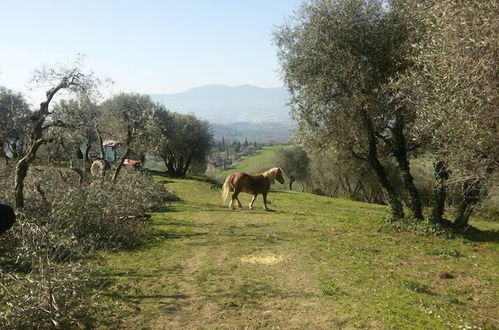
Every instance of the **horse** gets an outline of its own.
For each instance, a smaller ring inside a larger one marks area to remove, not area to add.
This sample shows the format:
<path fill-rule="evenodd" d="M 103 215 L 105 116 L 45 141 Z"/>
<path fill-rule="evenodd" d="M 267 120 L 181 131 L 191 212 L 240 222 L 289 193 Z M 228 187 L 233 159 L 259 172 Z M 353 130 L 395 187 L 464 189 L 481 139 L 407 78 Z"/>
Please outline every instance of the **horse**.
<path fill-rule="evenodd" d="M 241 202 L 239 201 L 238 196 L 240 192 L 243 192 L 254 195 L 249 205 L 249 209 L 253 209 L 253 204 L 258 194 L 262 194 L 264 203 L 265 210 L 268 211 L 267 202 L 267 195 L 271 185 L 276 179 L 279 183 L 284 184 L 284 180 L 281 168 L 275 167 L 263 173 L 251 175 L 241 172 L 234 173 L 227 176 L 223 185 L 222 197 L 225 202 L 229 195 L 229 191 L 233 191 L 232 197 L 229 206 L 231 209 L 235 209 L 234 200 L 238 202 L 239 207 L 242 208 Z"/>

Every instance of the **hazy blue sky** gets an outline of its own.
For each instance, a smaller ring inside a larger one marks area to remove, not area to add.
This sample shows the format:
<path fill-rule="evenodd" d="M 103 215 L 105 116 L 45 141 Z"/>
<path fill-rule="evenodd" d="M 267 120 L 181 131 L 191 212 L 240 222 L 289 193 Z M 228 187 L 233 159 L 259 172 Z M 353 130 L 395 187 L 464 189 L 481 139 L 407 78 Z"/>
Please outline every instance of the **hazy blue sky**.
<path fill-rule="evenodd" d="M 281 24 L 298 6 L 301 0 L 148 0 L 140 1 L 118 0 L 67 0 L 63 1 L 25 0 L 0 0 L 0 85 L 24 92 L 34 69 L 42 65 L 70 62 L 78 52 L 86 55 L 85 66 L 101 76 L 110 78 L 116 83 L 111 89 L 115 91 L 135 91 L 145 93 L 172 93 L 201 85 L 217 83 L 230 85 L 251 84 L 265 87 L 280 85 L 275 48 L 272 44 L 273 26 Z"/>

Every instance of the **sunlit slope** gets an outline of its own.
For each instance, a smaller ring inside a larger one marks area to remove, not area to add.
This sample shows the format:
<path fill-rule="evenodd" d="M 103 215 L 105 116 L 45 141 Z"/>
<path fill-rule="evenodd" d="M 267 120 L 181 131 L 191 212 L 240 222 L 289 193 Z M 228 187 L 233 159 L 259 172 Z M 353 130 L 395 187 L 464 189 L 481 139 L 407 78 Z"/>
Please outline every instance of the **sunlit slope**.
<path fill-rule="evenodd" d="M 275 161 L 276 152 L 281 149 L 286 148 L 290 148 L 290 146 L 284 145 L 279 145 L 277 146 L 272 146 L 264 147 L 258 151 L 254 154 L 244 157 L 240 160 L 235 163 L 229 168 L 225 170 L 219 169 L 212 172 L 212 173 L 218 181 L 222 181 L 229 174 L 235 172 L 244 172 L 252 174 L 260 173 L 268 169 L 276 166 Z"/>
<path fill-rule="evenodd" d="M 170 204 L 171 212 L 153 214 L 150 242 L 141 250 L 107 254 L 102 269 L 110 284 L 103 295 L 102 304 L 110 307 L 110 314 L 102 320 L 102 328 L 112 325 L 127 328 L 224 328 L 334 329 L 339 328 L 425 328 L 440 329 L 469 327 L 473 325 L 492 328 L 496 326 L 498 255 L 491 247 L 497 228 L 491 229 L 473 241 L 382 230 L 380 220 L 388 214 L 387 207 L 288 191 L 271 191 L 269 195 L 273 212 L 264 212 L 260 196 L 253 211 L 247 210 L 250 195 L 240 195 L 245 209 L 231 210 L 221 202 L 220 187 L 201 178 L 185 180 L 161 178 L 183 200 Z"/>

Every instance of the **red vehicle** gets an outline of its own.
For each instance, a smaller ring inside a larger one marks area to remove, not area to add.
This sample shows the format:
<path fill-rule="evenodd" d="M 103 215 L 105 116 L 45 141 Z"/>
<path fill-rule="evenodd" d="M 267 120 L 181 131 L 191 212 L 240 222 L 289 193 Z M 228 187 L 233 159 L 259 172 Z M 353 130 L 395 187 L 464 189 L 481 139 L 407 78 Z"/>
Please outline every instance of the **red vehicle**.
<path fill-rule="evenodd" d="M 123 164 L 126 166 L 127 166 L 134 169 L 135 170 L 140 170 L 142 166 L 140 161 L 135 160 L 131 159 L 125 159 Z"/>

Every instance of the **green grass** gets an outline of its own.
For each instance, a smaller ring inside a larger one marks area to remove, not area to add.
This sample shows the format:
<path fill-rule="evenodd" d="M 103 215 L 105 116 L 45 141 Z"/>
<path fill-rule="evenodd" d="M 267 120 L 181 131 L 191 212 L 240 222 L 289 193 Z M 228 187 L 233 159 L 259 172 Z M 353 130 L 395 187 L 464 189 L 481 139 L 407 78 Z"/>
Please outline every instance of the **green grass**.
<path fill-rule="evenodd" d="M 288 191 L 271 191 L 269 195 L 273 212 L 263 212 L 261 196 L 256 201 L 254 211 L 247 210 L 250 195 L 240 195 L 245 209 L 231 210 L 221 202 L 220 187 L 199 177 L 183 180 L 159 178 L 183 200 L 170 204 L 170 212 L 153 214 L 151 225 L 151 239 L 142 249 L 105 254 L 97 267 L 108 284 L 104 288 L 99 303 L 102 307 L 100 327 L 140 329 L 161 328 L 255 329 L 260 328 L 306 329 L 367 328 L 416 328 L 443 329 L 475 326 L 497 329 L 498 276 L 497 227 L 494 223 L 486 223 L 488 231 L 481 234 L 488 242 L 419 235 L 410 233 L 381 230 L 381 219 L 388 214 L 387 207 Z M 475 221 L 474 226 L 481 227 L 484 223 Z"/>
<path fill-rule="evenodd" d="M 236 171 L 249 173 L 251 174 L 260 173 L 270 168 L 275 167 L 275 156 L 277 151 L 284 148 L 288 148 L 291 146 L 283 145 L 279 145 L 277 146 L 272 146 L 264 147 L 256 153 L 246 157 L 244 157 L 232 166 L 225 170 L 219 169 L 215 169 L 209 174 L 217 180 L 219 181 L 223 181 L 227 175 Z"/>

